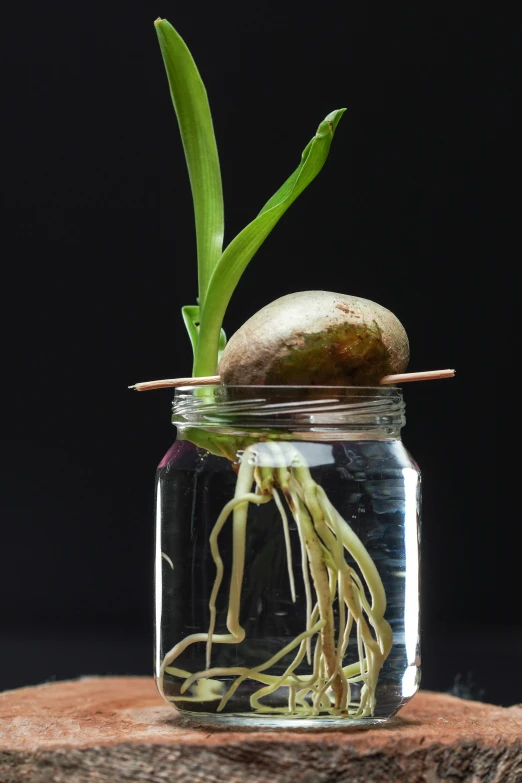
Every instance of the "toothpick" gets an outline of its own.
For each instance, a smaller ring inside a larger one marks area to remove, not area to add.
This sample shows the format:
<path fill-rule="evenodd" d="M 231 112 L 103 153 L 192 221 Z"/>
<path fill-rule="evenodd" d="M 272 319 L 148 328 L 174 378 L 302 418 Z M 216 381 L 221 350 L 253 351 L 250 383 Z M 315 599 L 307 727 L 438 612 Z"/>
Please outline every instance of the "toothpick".
<path fill-rule="evenodd" d="M 162 388 L 188 386 L 199 386 L 220 384 L 221 380 L 220 376 L 207 376 L 203 377 L 186 377 L 173 379 L 169 379 L 137 383 L 128 387 L 137 391 L 143 391 Z M 443 370 L 429 371 L 395 374 L 384 376 L 380 381 L 380 385 L 393 385 L 399 383 L 415 381 L 433 380 L 454 377 L 455 373 L 455 369 L 445 369 Z"/>
<path fill-rule="evenodd" d="M 434 380 L 455 377 L 455 369 L 442 369 L 444 370 L 426 371 L 388 375 L 381 378 L 380 383 L 382 385 L 386 385 L 413 381 Z"/>
<path fill-rule="evenodd" d="M 173 379 L 169 379 L 137 383 L 128 387 L 130 389 L 141 391 L 170 387 L 211 385 L 220 384 L 221 380 L 220 376 L 202 376 L 200 377 L 185 377 Z"/>

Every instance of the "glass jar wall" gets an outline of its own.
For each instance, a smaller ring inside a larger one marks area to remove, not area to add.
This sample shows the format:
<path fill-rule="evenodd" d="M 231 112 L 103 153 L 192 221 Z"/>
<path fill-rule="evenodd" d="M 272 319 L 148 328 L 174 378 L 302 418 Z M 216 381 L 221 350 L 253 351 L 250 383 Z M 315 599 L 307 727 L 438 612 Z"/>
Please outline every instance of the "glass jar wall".
<path fill-rule="evenodd" d="M 177 389 L 173 420 L 178 430 L 178 438 L 158 467 L 157 482 L 155 676 L 160 693 L 181 712 L 200 721 L 267 726 L 297 726 L 374 723 L 388 720 L 413 696 L 419 684 L 418 589 L 418 544 L 420 497 L 420 471 L 400 439 L 405 414 L 401 390 L 388 387 L 217 387 Z"/>

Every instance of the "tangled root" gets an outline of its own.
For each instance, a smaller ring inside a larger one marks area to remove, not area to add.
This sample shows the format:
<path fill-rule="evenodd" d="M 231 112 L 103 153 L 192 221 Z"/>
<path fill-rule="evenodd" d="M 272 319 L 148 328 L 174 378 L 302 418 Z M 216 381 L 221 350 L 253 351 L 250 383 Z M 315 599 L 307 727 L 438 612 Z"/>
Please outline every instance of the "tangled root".
<path fill-rule="evenodd" d="M 225 505 L 212 530 L 209 543 L 216 573 L 209 603 L 210 619 L 208 632 L 188 635 L 164 656 L 157 679 L 161 694 L 165 673 L 185 678 L 178 696 L 167 698 L 173 701 L 219 701 L 216 712 L 221 712 L 241 684 L 247 679 L 258 682 L 262 686 L 249 697 L 253 715 L 281 714 L 305 717 L 326 714 L 364 718 L 374 714 L 379 673 L 392 647 L 392 629 L 385 619 L 386 597 L 381 579 L 371 557 L 358 537 L 332 504 L 323 489 L 313 479 L 302 455 L 292 444 L 285 442 L 263 442 L 245 449 L 238 474 L 234 498 Z M 245 562 L 246 536 L 249 503 L 260 505 L 273 501 L 279 512 L 283 528 L 290 592 L 294 603 L 296 596 L 288 518 L 280 493 L 284 496 L 299 532 L 302 572 L 306 602 L 306 626 L 302 632 L 264 663 L 254 667 L 211 667 L 212 645 L 217 644 L 238 644 L 245 639 L 245 631 L 240 623 L 239 612 Z M 227 634 L 216 633 L 216 600 L 224 577 L 224 567 L 217 540 L 231 514 L 233 518 L 233 548 L 227 619 Z M 206 669 L 192 674 L 171 665 L 190 644 L 206 643 Z M 261 701 L 282 687 L 288 688 L 288 706 L 275 708 Z M 353 632 L 357 640 L 358 661 L 343 666 L 345 655 Z M 296 656 L 279 677 L 269 673 L 269 669 L 294 650 Z M 313 670 L 309 676 L 298 676 L 295 671 L 306 657 Z M 217 677 L 236 677 L 223 695 L 223 683 L 212 679 Z M 351 685 L 362 682 L 358 702 L 352 701 Z M 346 562 L 346 552 L 356 562 L 359 573 Z M 339 620 L 335 626 L 333 606 L 337 599 Z"/>

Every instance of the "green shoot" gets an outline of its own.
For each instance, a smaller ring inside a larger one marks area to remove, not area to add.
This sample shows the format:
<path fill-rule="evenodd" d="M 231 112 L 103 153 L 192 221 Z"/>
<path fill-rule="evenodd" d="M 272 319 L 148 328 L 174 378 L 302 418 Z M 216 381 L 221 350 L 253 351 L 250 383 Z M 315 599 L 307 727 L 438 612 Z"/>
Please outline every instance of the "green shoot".
<path fill-rule="evenodd" d="M 224 231 L 224 214 L 221 177 L 217 148 L 206 90 L 190 52 L 174 28 L 165 20 L 157 19 L 155 26 L 168 78 L 171 93 L 185 154 L 192 192 L 195 216 L 198 264 L 199 304 L 204 305 L 208 283 L 214 267 L 221 255 Z"/>
<path fill-rule="evenodd" d="M 198 344 L 195 356 L 194 375 L 201 375 L 215 373 L 219 333 L 225 312 L 233 292 L 249 262 L 285 212 L 320 171 L 326 160 L 335 129 L 345 109 L 341 109 L 333 112 L 321 123 L 315 136 L 303 151 L 300 165 L 267 203 L 256 218 L 230 243 L 219 260 L 210 280 L 206 303 L 201 315 Z"/>
<path fill-rule="evenodd" d="M 304 150 L 299 166 L 265 205 L 257 217 L 237 235 L 223 253 L 222 248 L 224 225 L 221 180 L 217 148 L 206 90 L 187 46 L 169 22 L 158 18 L 155 23 L 183 143 L 193 197 L 197 239 L 199 306 L 183 306 L 182 313 L 194 352 L 193 375 L 198 376 L 215 374 L 220 354 L 226 342 L 222 324 L 230 298 L 249 262 L 285 212 L 322 169 L 327 157 L 336 127 L 345 109 L 331 112 L 320 125 L 316 134 Z"/>

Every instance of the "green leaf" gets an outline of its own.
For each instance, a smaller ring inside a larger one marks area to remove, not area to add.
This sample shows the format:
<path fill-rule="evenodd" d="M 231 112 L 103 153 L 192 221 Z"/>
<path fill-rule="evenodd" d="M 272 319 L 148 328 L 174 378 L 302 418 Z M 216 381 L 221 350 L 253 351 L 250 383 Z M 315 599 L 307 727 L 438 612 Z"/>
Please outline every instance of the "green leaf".
<path fill-rule="evenodd" d="M 222 186 L 218 155 L 209 105 L 206 91 L 194 61 L 185 43 L 169 22 L 163 19 L 157 19 L 155 26 L 168 78 L 171 95 L 178 121 L 187 164 L 193 197 L 196 229 L 198 264 L 199 302 L 203 305 L 212 272 L 222 253 L 224 229 L 224 216 Z"/>
<path fill-rule="evenodd" d="M 182 306 L 182 316 L 191 342 L 194 356 L 196 352 L 198 341 L 198 332 L 200 316 L 199 315 L 199 306 Z"/>
<path fill-rule="evenodd" d="M 225 312 L 233 292 L 248 263 L 285 212 L 322 169 L 328 155 L 335 130 L 345 109 L 341 109 L 330 113 L 320 125 L 315 136 L 303 151 L 300 165 L 265 205 L 258 215 L 230 244 L 223 253 L 212 274 L 201 314 L 201 323 L 194 367 L 194 375 L 210 375 L 215 373 L 217 363 L 219 332 Z"/>
<path fill-rule="evenodd" d="M 196 354 L 199 337 L 200 315 L 200 310 L 199 306 L 184 306 L 182 309 L 182 315 L 192 346 L 194 355 Z M 220 331 L 218 343 L 218 362 L 226 345 L 227 340 L 225 332 L 222 328 Z"/>
<path fill-rule="evenodd" d="M 224 350 L 226 346 L 227 341 L 226 334 L 223 328 L 221 328 L 218 343 L 218 363 Z"/>

